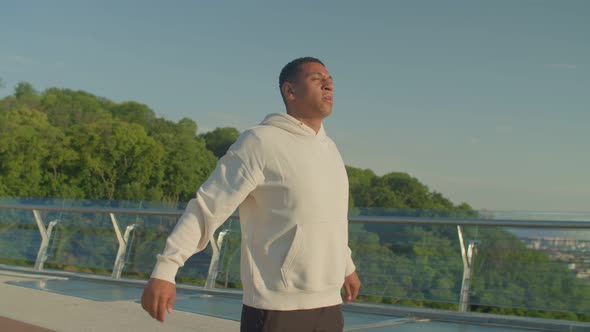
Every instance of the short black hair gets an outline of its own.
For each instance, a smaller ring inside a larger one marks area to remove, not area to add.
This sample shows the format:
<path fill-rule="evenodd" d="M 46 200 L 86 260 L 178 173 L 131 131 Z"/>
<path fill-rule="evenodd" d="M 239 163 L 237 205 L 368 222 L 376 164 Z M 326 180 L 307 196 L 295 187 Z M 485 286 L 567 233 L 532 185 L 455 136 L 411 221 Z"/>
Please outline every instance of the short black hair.
<path fill-rule="evenodd" d="M 300 69 L 301 66 L 306 63 L 318 63 L 325 67 L 324 63 L 318 59 L 313 57 L 300 57 L 290 62 L 284 66 L 280 73 L 279 78 L 279 89 L 281 89 L 283 84 L 288 81 L 288 82 L 292 82 L 295 78 Z M 282 97 L 282 90 L 281 95 Z"/>

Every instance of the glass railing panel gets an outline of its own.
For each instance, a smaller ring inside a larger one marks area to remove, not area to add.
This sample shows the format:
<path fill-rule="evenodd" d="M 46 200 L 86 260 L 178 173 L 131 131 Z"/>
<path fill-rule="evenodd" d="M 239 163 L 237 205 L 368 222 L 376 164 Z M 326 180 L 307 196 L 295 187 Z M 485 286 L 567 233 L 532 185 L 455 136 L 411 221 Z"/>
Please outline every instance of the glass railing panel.
<path fill-rule="evenodd" d="M 48 257 L 45 263 L 45 268 L 54 268 L 73 271 L 107 274 L 111 273 L 118 246 L 117 239 L 108 214 L 100 213 L 78 213 L 52 212 L 43 214 L 43 220 L 60 221 L 53 229 L 47 252 Z"/>
<path fill-rule="evenodd" d="M 464 227 L 466 238 L 476 240 L 478 245 L 473 261 L 473 272 L 470 293 L 470 303 L 473 309 L 484 307 L 495 307 L 482 309 L 492 312 L 502 312 L 502 308 L 510 308 L 590 314 L 590 279 L 588 273 L 590 269 L 590 241 L 584 231 L 575 231 L 563 229 L 488 227 Z"/>
<path fill-rule="evenodd" d="M 350 227 L 349 242 L 357 268 L 357 272 L 363 283 L 361 294 L 368 300 L 374 302 L 412 304 L 422 305 L 426 301 L 442 302 L 441 307 L 454 308 L 458 301 L 461 284 L 462 266 L 460 251 L 456 238 L 456 227 L 453 235 L 455 239 L 449 238 L 448 234 L 453 234 L 453 226 L 444 226 L 352 223 Z"/>
<path fill-rule="evenodd" d="M 222 226 L 222 230 L 225 232 L 223 239 L 223 244 L 220 251 L 219 270 L 216 279 L 216 287 L 227 288 L 241 289 L 242 285 L 240 277 L 240 258 L 241 252 L 240 248 L 241 240 L 241 236 L 239 218 L 231 218 Z"/>
<path fill-rule="evenodd" d="M 375 302 L 437 307 L 456 310 L 461 288 L 463 267 L 456 225 L 393 223 L 350 222 L 349 227 L 349 244 L 353 252 L 353 256 L 359 276 L 364 283 L 361 291 L 362 299 Z M 473 218 L 477 215 L 472 211 L 457 211 L 421 209 L 351 208 L 350 213 L 351 218 L 374 217 L 414 218 L 434 220 L 442 220 L 450 218 Z"/>
<path fill-rule="evenodd" d="M 34 265 L 41 240 L 41 236 L 31 211 L 17 210 L 0 209 L 0 263 L 9 264 L 32 266 Z"/>
<path fill-rule="evenodd" d="M 161 253 L 165 247 L 165 243 L 168 236 L 172 231 L 178 220 L 179 216 L 148 215 L 117 215 L 117 218 L 120 222 L 122 230 L 129 225 L 134 226 L 134 230 L 129 238 L 129 249 L 126 255 L 123 275 L 129 277 L 134 277 L 149 278 L 152 270 L 156 262 L 157 255 Z M 208 277 L 213 253 L 212 245 L 208 245 L 205 249 L 197 254 L 190 257 L 178 272 L 176 280 L 181 283 L 204 285 Z M 220 257 L 218 266 L 218 276 L 216 286 L 220 284 L 220 277 L 225 251 L 229 243 L 229 238 L 225 238 L 220 251 Z M 234 220 L 235 224 L 239 224 L 237 218 L 231 218 L 215 232 L 214 237 L 216 240 L 219 236 L 220 232 L 224 231 Z M 239 246 L 239 234 L 238 236 L 238 248 Z"/>
<path fill-rule="evenodd" d="M 132 227 L 128 239 L 128 246 L 124 258 L 125 264 L 123 270 L 122 275 L 128 277 L 149 278 L 156 261 L 157 254 L 161 253 L 165 246 L 165 242 L 167 237 L 174 227 L 178 219 L 178 216 L 152 215 L 115 214 L 119 223 L 121 231 L 123 235 L 127 227 Z"/>

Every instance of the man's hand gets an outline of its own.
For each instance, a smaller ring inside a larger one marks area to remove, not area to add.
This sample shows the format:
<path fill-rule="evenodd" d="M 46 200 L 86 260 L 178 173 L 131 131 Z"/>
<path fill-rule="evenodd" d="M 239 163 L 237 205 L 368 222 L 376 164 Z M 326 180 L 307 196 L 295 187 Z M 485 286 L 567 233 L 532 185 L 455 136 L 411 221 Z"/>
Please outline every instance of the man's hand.
<path fill-rule="evenodd" d="M 343 285 L 345 292 L 343 296 L 343 300 L 345 303 L 349 303 L 357 299 L 361 285 L 361 283 L 355 271 L 346 277 Z"/>
<path fill-rule="evenodd" d="M 151 316 L 161 322 L 164 322 L 165 314 L 166 310 L 170 314 L 176 298 L 176 289 L 175 284 L 161 279 L 151 278 L 144 288 L 141 300 L 142 306 Z"/>

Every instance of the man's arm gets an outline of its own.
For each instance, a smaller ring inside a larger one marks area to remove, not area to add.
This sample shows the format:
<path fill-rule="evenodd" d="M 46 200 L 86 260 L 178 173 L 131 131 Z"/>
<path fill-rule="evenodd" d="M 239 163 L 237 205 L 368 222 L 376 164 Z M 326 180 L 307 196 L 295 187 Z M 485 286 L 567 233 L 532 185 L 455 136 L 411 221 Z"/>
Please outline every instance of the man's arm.
<path fill-rule="evenodd" d="M 252 177 L 241 159 L 235 153 L 230 152 L 221 159 L 214 171 L 208 179 L 197 192 L 196 198 L 190 200 L 184 212 L 166 242 L 166 246 L 162 254 L 158 255 L 156 265 L 152 273 L 151 277 L 168 281 L 173 283 L 177 271 L 190 256 L 206 248 L 216 229 L 229 217 L 256 186 L 258 181 Z"/>
<path fill-rule="evenodd" d="M 344 283 L 343 286 L 345 293 L 343 299 L 345 303 L 349 303 L 357 299 L 361 285 L 361 283 L 356 272 L 356 268 L 354 263 L 352 259 L 351 250 L 349 246 L 348 248 L 347 263 Z"/>
<path fill-rule="evenodd" d="M 166 246 L 162 254 L 158 256 L 151 278 L 144 289 L 142 300 L 142 307 L 154 318 L 163 322 L 166 310 L 170 313 L 176 296 L 175 277 L 178 270 L 190 256 L 204 249 L 216 230 L 236 209 L 247 196 L 263 179 L 260 163 L 256 160 L 259 156 L 255 138 L 247 137 L 241 139 L 230 148 L 228 153 L 220 159 L 213 173 L 198 191 L 196 197 L 189 202 L 184 212 L 166 242 Z"/>

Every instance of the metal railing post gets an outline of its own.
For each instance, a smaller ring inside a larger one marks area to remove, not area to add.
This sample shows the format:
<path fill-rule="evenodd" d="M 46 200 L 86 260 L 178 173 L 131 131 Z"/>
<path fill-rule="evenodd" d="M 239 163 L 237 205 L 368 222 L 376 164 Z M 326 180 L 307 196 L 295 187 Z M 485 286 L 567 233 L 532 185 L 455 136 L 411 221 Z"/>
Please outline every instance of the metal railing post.
<path fill-rule="evenodd" d="M 479 244 L 479 241 L 469 241 L 467 250 L 466 251 L 461 226 L 457 226 L 461 249 L 461 254 L 464 268 L 463 273 L 462 284 L 459 302 L 458 312 L 467 312 L 469 308 L 470 292 L 472 269 L 473 258 Z"/>
<path fill-rule="evenodd" d="M 127 243 L 130 235 L 136 226 L 135 224 L 127 226 L 123 235 L 121 233 L 118 223 L 117 219 L 113 213 L 109 213 L 110 218 L 119 244 L 118 250 L 115 261 L 113 267 L 113 271 L 111 277 L 114 279 L 120 279 L 123 270 L 126 263 L 125 258 L 127 250 Z"/>
<path fill-rule="evenodd" d="M 48 243 L 48 246 L 46 249 L 45 256 L 43 262 L 45 262 L 48 257 L 49 257 L 51 253 L 49 254 L 48 255 L 47 250 L 51 249 L 49 246 L 51 243 L 52 245 L 52 240 L 55 240 L 54 232 L 53 231 L 54 229 L 58 224 L 61 220 L 57 219 L 59 220 L 54 220 L 50 222 L 47 228 Z"/>
<path fill-rule="evenodd" d="M 215 284 L 218 272 L 219 266 L 220 250 L 222 246 L 224 238 L 228 232 L 227 230 L 222 230 L 224 231 L 220 231 L 218 236 L 217 241 L 211 241 L 211 245 L 213 252 L 208 272 L 207 280 L 204 287 L 210 289 L 215 288 Z"/>
<path fill-rule="evenodd" d="M 37 256 L 34 267 L 34 269 L 39 271 L 43 269 L 43 265 L 46 258 L 46 254 L 49 242 L 49 238 L 47 230 L 44 225 L 39 210 L 32 210 L 35 220 L 41 236 L 41 244 L 40 244 Z"/>

